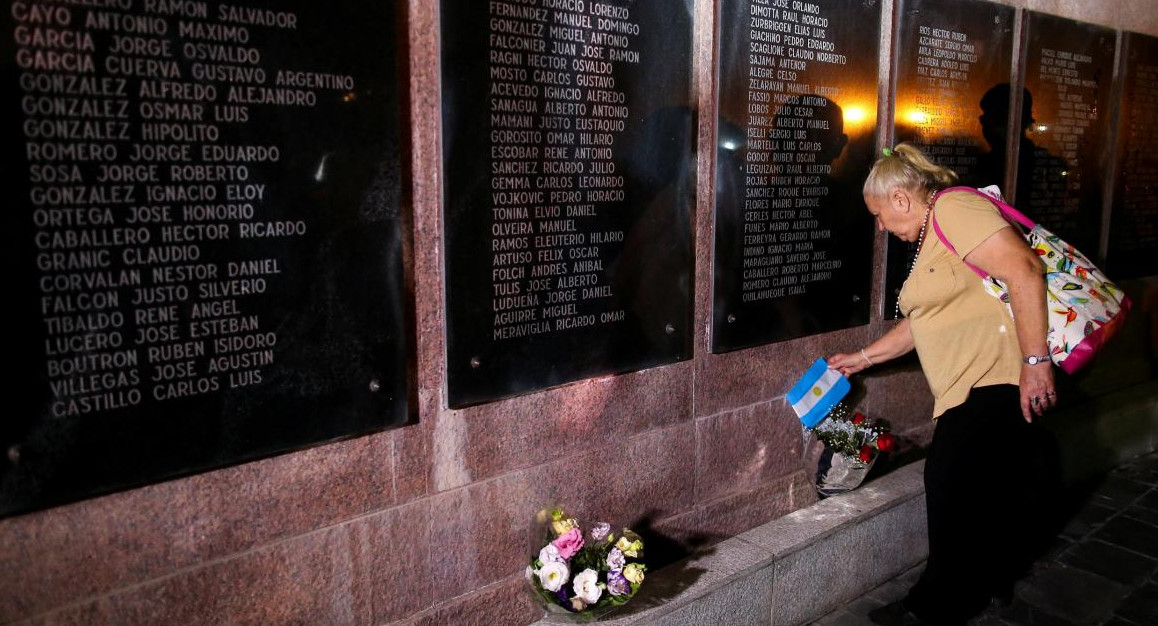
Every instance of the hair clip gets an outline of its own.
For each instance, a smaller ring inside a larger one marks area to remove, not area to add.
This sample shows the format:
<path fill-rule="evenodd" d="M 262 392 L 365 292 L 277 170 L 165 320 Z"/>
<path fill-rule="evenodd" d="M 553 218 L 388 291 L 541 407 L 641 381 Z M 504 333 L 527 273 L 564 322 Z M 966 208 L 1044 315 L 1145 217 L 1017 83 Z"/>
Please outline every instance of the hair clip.
<path fill-rule="evenodd" d="M 895 151 L 890 148 L 886 147 L 887 148 L 883 148 L 882 153 L 885 157 L 891 157 L 895 155 Z"/>

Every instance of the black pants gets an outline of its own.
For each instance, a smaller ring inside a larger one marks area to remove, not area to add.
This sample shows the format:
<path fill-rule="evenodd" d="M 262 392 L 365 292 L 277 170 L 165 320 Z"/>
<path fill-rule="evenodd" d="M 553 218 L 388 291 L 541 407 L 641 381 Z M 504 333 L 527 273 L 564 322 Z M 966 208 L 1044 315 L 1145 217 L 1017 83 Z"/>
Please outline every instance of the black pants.
<path fill-rule="evenodd" d="M 1035 423 L 1027 423 L 1020 413 L 1018 388 L 1010 384 L 973 388 L 967 401 L 939 416 L 925 468 L 929 556 L 925 571 L 904 602 L 918 616 L 935 624 L 960 624 L 985 609 L 992 597 L 1009 597 L 1014 581 L 1021 577 L 1044 544 L 1049 500 L 1056 495 L 1052 485 L 1057 476 L 1056 461 L 1047 431 Z"/>

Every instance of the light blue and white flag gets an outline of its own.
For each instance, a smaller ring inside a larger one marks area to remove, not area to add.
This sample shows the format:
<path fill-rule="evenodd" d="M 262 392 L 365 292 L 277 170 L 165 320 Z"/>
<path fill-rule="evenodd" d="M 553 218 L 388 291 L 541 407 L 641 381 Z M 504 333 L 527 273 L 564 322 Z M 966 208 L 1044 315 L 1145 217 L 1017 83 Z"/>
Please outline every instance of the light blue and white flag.
<path fill-rule="evenodd" d="M 786 399 L 792 406 L 805 428 L 810 429 L 825 418 L 835 405 L 841 401 L 850 390 L 850 383 L 840 372 L 829 368 L 825 359 L 819 357 L 786 395 Z"/>

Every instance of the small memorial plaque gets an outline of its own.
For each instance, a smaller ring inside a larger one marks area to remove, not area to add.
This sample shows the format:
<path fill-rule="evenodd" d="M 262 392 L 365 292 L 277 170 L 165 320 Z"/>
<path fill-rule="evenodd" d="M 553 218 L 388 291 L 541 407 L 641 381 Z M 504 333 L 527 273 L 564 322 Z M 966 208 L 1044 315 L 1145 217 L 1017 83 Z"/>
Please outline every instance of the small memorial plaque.
<path fill-rule="evenodd" d="M 897 142 L 907 141 L 920 147 L 934 162 L 957 172 L 963 184 L 978 187 L 995 184 L 1005 189 L 1007 128 L 1010 116 L 1014 8 L 981 0 L 902 0 L 900 11 L 895 123 Z M 895 316 L 897 298 L 917 245 L 888 237 L 885 315 Z"/>
<path fill-rule="evenodd" d="M 1158 38 L 1128 32 L 1125 37 L 1125 79 L 1119 130 L 1117 177 L 1110 223 L 1107 272 L 1116 279 L 1158 274 L 1158 197 L 1158 153 L 1154 150 L 1158 142 Z"/>
<path fill-rule="evenodd" d="M 721 13 L 719 117 L 713 294 L 712 350 L 719 353 L 868 323 L 871 288 L 873 230 L 860 192 L 875 146 L 878 89 L 879 3 L 846 0 L 824 2 L 744 1 L 722 3 Z"/>
<path fill-rule="evenodd" d="M 448 392 L 450 405 L 457 407 L 538 390 L 594 376 L 631 371 L 691 357 L 691 216 L 694 209 L 694 151 L 696 131 L 691 84 L 692 5 L 658 0 L 548 0 L 531 4 L 514 0 L 442 0 L 444 211 L 446 233 Z"/>
<path fill-rule="evenodd" d="M 1022 137 L 1019 149 L 1015 204 L 1025 214 L 1054 232 L 1093 259 L 1098 255 L 1106 174 L 1111 148 L 1111 97 L 1113 85 L 1116 32 L 1111 29 L 1035 12 L 1027 12 L 1027 57 L 1025 65 L 1025 98 L 1032 101 L 1022 109 L 1030 111 L 1030 119 L 1021 118 Z"/>
<path fill-rule="evenodd" d="M 4 102 L 11 110 L 4 127 L 5 265 L 16 277 L 10 281 L 12 390 L 19 395 L 0 419 L 0 515 L 16 513 L 406 423 L 412 413 L 400 214 L 398 41 L 393 3 L 354 6 L 311 2 L 256 2 L 242 6 L 211 1 L 113 2 L 13 2 L 3 15 Z"/>

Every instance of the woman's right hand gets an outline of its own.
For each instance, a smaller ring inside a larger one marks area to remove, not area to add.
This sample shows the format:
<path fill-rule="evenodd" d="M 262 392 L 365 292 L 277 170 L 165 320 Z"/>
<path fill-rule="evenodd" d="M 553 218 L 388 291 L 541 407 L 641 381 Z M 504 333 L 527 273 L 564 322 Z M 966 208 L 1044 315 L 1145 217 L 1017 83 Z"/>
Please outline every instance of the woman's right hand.
<path fill-rule="evenodd" d="M 883 335 L 863 348 L 853 353 L 836 353 L 826 358 L 830 369 L 836 370 L 846 377 L 864 370 L 873 365 L 879 365 L 912 351 L 914 347 L 908 319 L 904 318 Z"/>
<path fill-rule="evenodd" d="M 858 352 L 849 354 L 840 353 L 834 354 L 826 358 L 829 368 L 836 370 L 846 377 L 853 375 L 869 367 L 869 363 Z"/>

